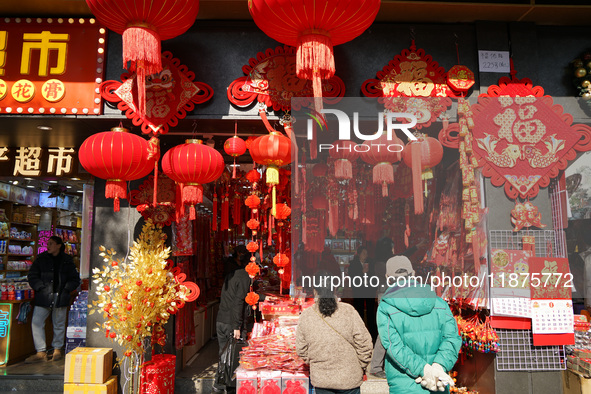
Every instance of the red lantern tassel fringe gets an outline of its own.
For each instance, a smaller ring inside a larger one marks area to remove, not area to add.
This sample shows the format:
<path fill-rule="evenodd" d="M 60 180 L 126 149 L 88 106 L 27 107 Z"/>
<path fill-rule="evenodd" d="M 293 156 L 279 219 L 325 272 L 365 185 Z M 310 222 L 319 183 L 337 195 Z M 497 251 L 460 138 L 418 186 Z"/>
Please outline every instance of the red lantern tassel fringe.
<path fill-rule="evenodd" d="M 122 36 L 123 44 L 123 68 L 127 68 L 127 62 L 131 60 L 131 71 L 137 72 L 138 101 L 138 105 L 140 114 L 145 114 L 145 77 L 162 71 L 161 53 L 161 42 L 159 34 L 155 31 L 146 27 L 133 26 L 128 28 L 124 31 Z"/>
<path fill-rule="evenodd" d="M 339 227 L 338 224 L 339 220 L 338 219 L 338 201 L 336 201 L 336 203 L 331 202 L 329 206 L 329 231 L 332 237 L 336 236 Z"/>
<path fill-rule="evenodd" d="M 106 185 L 105 193 L 105 197 L 114 199 L 114 212 L 120 212 L 120 198 L 127 199 L 127 183 L 122 180 L 107 180 Z"/>
<path fill-rule="evenodd" d="M 225 194 L 222 201 L 221 212 L 221 224 L 220 229 L 221 231 L 228 230 L 229 228 L 229 203 L 228 199 L 227 194 Z"/>
<path fill-rule="evenodd" d="M 217 231 L 217 221 L 218 207 L 218 203 L 217 194 L 214 192 L 212 207 L 212 227 L 211 227 L 213 231 Z"/>
<path fill-rule="evenodd" d="M 411 144 L 412 166 L 412 174 L 413 190 L 414 204 L 415 214 L 421 214 L 424 212 L 423 201 L 422 178 L 422 173 L 421 146 L 420 142 Z"/>
<path fill-rule="evenodd" d="M 335 161 L 335 177 L 339 179 L 352 179 L 352 164 L 349 160 L 343 159 L 339 159 Z"/>
<path fill-rule="evenodd" d="M 388 196 L 388 184 L 394 183 L 394 170 L 392 164 L 387 162 L 382 162 L 374 166 L 373 171 L 373 180 L 374 184 L 382 184 L 382 196 L 384 197 Z"/>
<path fill-rule="evenodd" d="M 203 202 L 203 187 L 198 184 L 185 184 L 182 190 L 182 201 L 183 205 L 188 203 L 190 206 L 190 211 L 189 220 L 195 220 L 196 214 L 194 205 Z"/>
<path fill-rule="evenodd" d="M 328 32 L 316 31 L 314 33 L 301 35 L 298 40 L 296 59 L 296 72 L 298 77 L 302 79 L 314 80 L 315 78 L 322 79 L 328 79 L 333 77 L 335 72 L 335 66 L 333 48 L 332 42 Z M 322 97 L 322 91 L 317 89 L 319 86 L 314 85 L 314 97 Z"/>

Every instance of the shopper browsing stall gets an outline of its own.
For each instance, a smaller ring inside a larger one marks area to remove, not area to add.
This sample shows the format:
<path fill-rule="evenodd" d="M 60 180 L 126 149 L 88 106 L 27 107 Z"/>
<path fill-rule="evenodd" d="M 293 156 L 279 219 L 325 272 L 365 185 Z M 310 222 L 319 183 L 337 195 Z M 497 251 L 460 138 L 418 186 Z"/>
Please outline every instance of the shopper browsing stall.
<path fill-rule="evenodd" d="M 35 304 L 32 320 L 32 331 L 36 354 L 26 359 L 26 364 L 47 361 L 47 348 L 45 332 L 45 325 L 48 315 L 52 314 L 53 330 L 53 337 L 52 346 L 54 350 L 52 360 L 57 361 L 63 358 L 64 337 L 66 331 L 67 311 L 70 301 L 70 293 L 77 289 L 80 283 L 80 277 L 75 265 L 71 256 L 64 253 L 65 247 L 62 239 L 57 236 L 52 236 L 47 243 L 47 251 L 40 254 L 38 258 L 33 262 L 28 274 L 28 280 L 31 287 L 35 292 L 34 300 Z"/>
<path fill-rule="evenodd" d="M 330 274 L 318 275 L 314 278 L 314 288 L 315 304 L 311 307 L 304 310 L 300 316 L 296 334 L 296 352 L 304 361 L 310 365 L 310 380 L 315 389 L 317 394 L 339 393 L 344 394 L 353 394 L 360 393 L 360 387 L 363 381 L 364 372 L 371 358 L 372 348 L 371 337 L 359 315 L 351 305 L 337 301 L 336 297 L 330 286 L 330 282 L 325 282 L 320 279 Z"/>
<path fill-rule="evenodd" d="M 391 394 L 396 393 L 424 393 L 428 390 L 433 391 L 447 391 L 446 387 L 455 384 L 447 372 L 454 366 L 462 343 L 456 322 L 446 302 L 437 296 L 429 287 L 418 284 L 410 276 L 415 274 L 410 260 L 403 256 L 395 256 L 387 261 L 386 272 L 390 286 L 382 299 L 378 308 L 377 320 L 381 341 L 386 351 L 385 370 Z"/>

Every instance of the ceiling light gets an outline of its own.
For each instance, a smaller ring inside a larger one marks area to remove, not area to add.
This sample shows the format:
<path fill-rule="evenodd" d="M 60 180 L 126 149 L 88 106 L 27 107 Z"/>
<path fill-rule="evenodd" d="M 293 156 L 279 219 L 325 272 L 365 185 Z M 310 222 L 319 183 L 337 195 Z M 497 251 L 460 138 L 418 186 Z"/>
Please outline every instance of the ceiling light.
<path fill-rule="evenodd" d="M 77 190 L 78 193 L 83 193 L 83 190 Z"/>
<path fill-rule="evenodd" d="M 52 127 L 51 126 L 39 125 L 36 127 L 40 130 L 47 131 L 51 131 L 52 129 Z"/>
<path fill-rule="evenodd" d="M 56 180 L 50 180 L 49 183 L 58 183 L 58 181 Z"/>
<path fill-rule="evenodd" d="M 78 181 L 80 180 L 80 178 L 74 177 L 75 178 L 71 178 L 71 180 Z"/>
<path fill-rule="evenodd" d="M 25 187 L 30 188 L 34 188 L 35 186 L 31 184 L 29 184 Z"/>
<path fill-rule="evenodd" d="M 69 185 L 68 185 L 65 185 L 67 186 L 65 187 L 69 189 L 73 187 Z"/>
<path fill-rule="evenodd" d="M 26 177 L 28 178 L 24 178 L 25 180 L 29 180 L 29 181 L 34 179 L 30 178 Z"/>
<path fill-rule="evenodd" d="M 16 180 L 12 182 L 13 185 L 17 185 L 19 182 L 20 181 Z"/>

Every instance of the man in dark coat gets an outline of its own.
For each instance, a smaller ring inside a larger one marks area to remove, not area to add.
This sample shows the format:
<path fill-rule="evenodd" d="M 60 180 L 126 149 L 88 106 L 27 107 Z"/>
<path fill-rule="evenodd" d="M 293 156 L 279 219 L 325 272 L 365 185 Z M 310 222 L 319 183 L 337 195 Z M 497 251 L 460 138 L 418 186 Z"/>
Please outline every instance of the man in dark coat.
<path fill-rule="evenodd" d="M 47 360 L 47 347 L 45 333 L 45 323 L 48 316 L 52 314 L 53 330 L 53 361 L 57 361 L 63 358 L 62 349 L 64 345 L 67 317 L 67 310 L 70 303 L 70 293 L 77 289 L 80 283 L 80 277 L 75 265 L 71 256 L 64 253 L 65 245 L 60 237 L 52 236 L 47 243 L 47 251 L 40 254 L 31 267 L 28 274 L 28 280 L 31 287 L 35 292 L 34 300 L 35 304 L 32 320 L 32 331 L 34 343 L 37 353 L 24 361 L 28 363 L 35 363 Z"/>

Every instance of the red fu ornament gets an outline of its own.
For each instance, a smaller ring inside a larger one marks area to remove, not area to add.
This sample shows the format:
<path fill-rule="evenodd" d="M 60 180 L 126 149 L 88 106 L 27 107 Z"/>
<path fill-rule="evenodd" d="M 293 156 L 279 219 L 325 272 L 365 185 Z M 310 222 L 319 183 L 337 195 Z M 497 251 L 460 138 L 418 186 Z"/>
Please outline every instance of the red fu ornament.
<path fill-rule="evenodd" d="M 120 208 L 119 198 L 127 199 L 127 181 L 139 179 L 148 175 L 154 168 L 156 157 L 149 158 L 148 141 L 136 135 L 129 133 L 124 127 L 116 127 L 107 132 L 103 132 L 92 135 L 84 141 L 79 150 L 79 160 L 84 169 L 94 176 L 106 180 L 105 198 L 114 198 L 114 211 L 118 212 Z"/>
<path fill-rule="evenodd" d="M 267 166 L 266 175 L 266 183 L 272 186 L 272 209 L 271 214 L 275 217 L 276 211 L 276 187 L 279 183 L 279 171 L 278 167 L 286 165 L 291 162 L 291 140 L 285 136 L 278 132 L 272 132 L 267 135 L 259 137 L 251 144 L 250 153 L 254 161 L 259 164 Z"/>
<path fill-rule="evenodd" d="M 267 0 L 252 0 L 248 2 L 250 12 L 258 27 L 266 34 L 276 40 L 285 44 L 297 47 L 296 62 L 296 73 L 299 78 L 312 80 L 314 97 L 322 97 L 322 87 L 321 80 L 333 77 L 335 72 L 333 45 L 345 43 L 362 34 L 373 22 L 379 9 L 380 0 L 353 0 L 349 1 L 335 0 L 318 1 L 314 0 L 275 1 Z"/>
<path fill-rule="evenodd" d="M 410 141 L 403 153 L 403 158 L 404 162 L 407 166 L 411 167 L 413 180 L 413 190 L 415 214 L 421 214 L 424 212 L 422 182 L 433 178 L 433 173 L 431 168 L 439 164 L 443 157 L 443 149 L 440 143 L 437 139 L 421 134 L 417 134 L 417 140 Z M 427 186 L 425 183 L 425 195 L 427 192 Z"/>
<path fill-rule="evenodd" d="M 195 21 L 199 8 L 199 2 L 195 0 L 191 1 L 177 0 L 154 0 L 150 1 L 138 0 L 85 0 L 91 11 L 101 23 L 122 36 L 123 42 L 123 68 L 127 68 L 127 63 L 131 62 L 130 72 L 137 71 L 138 81 L 138 94 L 139 112 L 145 115 L 145 77 L 162 71 L 161 54 L 161 40 L 166 40 L 179 36 L 189 29 Z"/>
<path fill-rule="evenodd" d="M 186 140 L 185 144 L 176 146 L 166 152 L 162 160 L 162 167 L 165 174 L 170 178 L 181 185 L 182 192 L 181 197 L 183 206 L 186 204 L 190 205 L 190 220 L 195 220 L 195 204 L 200 204 L 203 200 L 203 188 L 202 184 L 211 182 L 219 178 L 222 174 L 225 168 L 223 159 L 221 154 L 214 149 L 203 144 L 201 140 L 192 139 Z"/>

